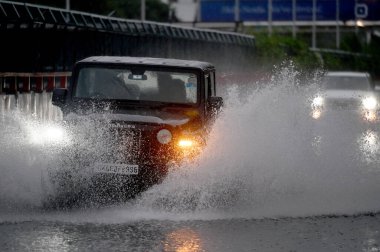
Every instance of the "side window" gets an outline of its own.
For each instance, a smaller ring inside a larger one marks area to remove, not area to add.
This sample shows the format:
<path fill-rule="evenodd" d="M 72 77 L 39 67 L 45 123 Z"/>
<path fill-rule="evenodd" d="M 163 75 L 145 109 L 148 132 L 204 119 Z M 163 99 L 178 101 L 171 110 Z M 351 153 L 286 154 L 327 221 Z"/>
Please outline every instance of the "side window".
<path fill-rule="evenodd" d="M 206 74 L 205 77 L 205 96 L 208 97 L 213 96 L 213 90 L 212 86 L 213 88 L 212 81 L 213 83 L 212 78 L 213 80 L 212 74 L 210 75 L 211 74 Z"/>
<path fill-rule="evenodd" d="M 210 74 L 211 78 L 211 88 L 210 86 L 211 92 L 211 96 L 216 96 L 215 80 L 215 72 L 211 72 Z"/>

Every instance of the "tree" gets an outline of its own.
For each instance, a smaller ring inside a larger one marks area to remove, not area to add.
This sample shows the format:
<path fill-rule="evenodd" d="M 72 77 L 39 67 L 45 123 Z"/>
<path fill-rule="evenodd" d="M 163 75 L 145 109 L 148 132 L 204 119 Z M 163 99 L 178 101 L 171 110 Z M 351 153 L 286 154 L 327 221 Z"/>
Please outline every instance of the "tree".
<path fill-rule="evenodd" d="M 115 11 L 116 16 L 122 17 L 130 19 L 140 19 L 140 0 L 132 0 L 128 1 L 122 0 L 111 0 L 107 2 L 109 2 L 109 6 L 112 11 Z M 168 21 L 169 11 L 169 6 L 163 3 L 159 0 L 146 0 L 146 19 L 148 20 L 165 22 Z"/>

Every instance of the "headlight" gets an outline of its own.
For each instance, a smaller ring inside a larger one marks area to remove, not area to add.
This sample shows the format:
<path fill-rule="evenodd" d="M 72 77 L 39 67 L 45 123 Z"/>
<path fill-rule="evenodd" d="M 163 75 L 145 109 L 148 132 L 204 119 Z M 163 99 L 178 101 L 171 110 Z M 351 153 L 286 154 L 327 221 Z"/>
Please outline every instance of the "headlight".
<path fill-rule="evenodd" d="M 318 96 L 314 98 L 312 104 L 312 106 L 317 107 L 321 107 L 323 105 L 324 101 L 323 97 L 319 96 Z"/>
<path fill-rule="evenodd" d="M 182 139 L 178 141 L 178 146 L 182 148 L 189 148 L 194 146 L 195 144 L 196 143 L 192 140 L 188 139 Z"/>
<path fill-rule="evenodd" d="M 365 109 L 371 110 L 375 109 L 377 105 L 377 102 L 376 98 L 372 97 L 368 97 L 364 99 L 363 99 L 362 103 Z"/>
<path fill-rule="evenodd" d="M 172 135 L 170 131 L 166 129 L 161 129 L 157 134 L 157 139 L 159 143 L 164 144 L 168 144 L 172 139 Z"/>
<path fill-rule="evenodd" d="M 177 156 L 179 156 L 186 159 L 190 159 L 197 157 L 200 153 L 202 149 L 201 147 L 201 143 L 198 141 L 196 137 L 192 136 L 183 136 L 176 141 L 177 149 Z"/>
<path fill-rule="evenodd" d="M 56 125 L 34 125 L 29 128 L 29 138 L 31 142 L 31 143 L 40 145 L 47 144 L 63 144 L 68 143 L 69 139 L 68 140 L 68 135 L 64 128 Z"/>

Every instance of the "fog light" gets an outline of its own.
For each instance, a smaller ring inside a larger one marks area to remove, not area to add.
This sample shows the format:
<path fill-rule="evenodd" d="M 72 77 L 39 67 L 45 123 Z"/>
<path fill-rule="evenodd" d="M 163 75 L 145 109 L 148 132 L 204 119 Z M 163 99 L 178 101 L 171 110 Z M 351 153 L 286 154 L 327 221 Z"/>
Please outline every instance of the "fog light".
<path fill-rule="evenodd" d="M 178 142 L 178 146 L 182 148 L 188 148 L 194 146 L 194 142 L 191 140 L 187 139 L 183 139 Z"/>

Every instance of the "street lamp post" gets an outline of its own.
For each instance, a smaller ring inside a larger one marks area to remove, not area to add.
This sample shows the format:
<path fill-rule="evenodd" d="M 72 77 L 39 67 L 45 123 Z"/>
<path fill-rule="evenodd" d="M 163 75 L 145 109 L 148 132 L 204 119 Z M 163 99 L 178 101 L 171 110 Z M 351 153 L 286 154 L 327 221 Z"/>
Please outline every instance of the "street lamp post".
<path fill-rule="evenodd" d="M 273 9 L 272 0 L 269 0 L 268 3 L 268 31 L 270 37 L 272 34 L 272 21 Z"/>
<path fill-rule="evenodd" d="M 340 20 L 340 4 L 339 0 L 336 0 L 336 48 L 339 49 L 340 47 L 340 28 L 339 24 Z"/>
<path fill-rule="evenodd" d="M 295 40 L 296 37 L 296 0 L 292 0 L 292 35 Z"/>
<path fill-rule="evenodd" d="M 317 5 L 317 0 L 313 0 L 312 13 L 312 48 L 315 49 L 316 47 L 316 21 Z"/>
<path fill-rule="evenodd" d="M 196 3 L 196 13 L 195 22 L 201 22 L 201 5 L 200 1 L 202 0 L 197 0 Z"/>
<path fill-rule="evenodd" d="M 234 12 L 235 26 L 235 31 L 237 32 L 239 27 L 240 15 L 240 0 L 235 0 Z"/>
<path fill-rule="evenodd" d="M 145 21 L 146 17 L 145 18 L 146 12 L 146 7 L 145 0 L 141 0 L 141 7 L 140 5 L 141 9 L 141 13 L 140 18 L 141 16 L 141 21 Z"/>

